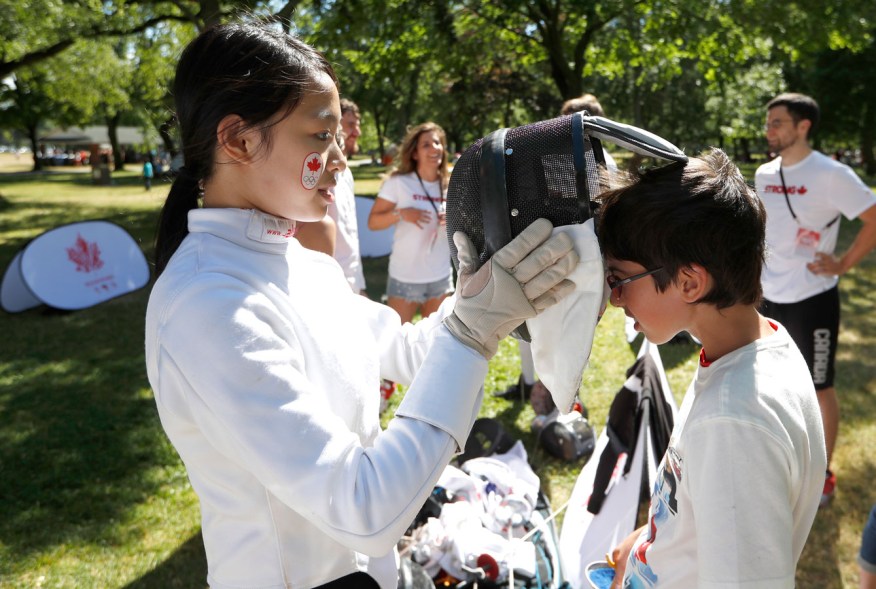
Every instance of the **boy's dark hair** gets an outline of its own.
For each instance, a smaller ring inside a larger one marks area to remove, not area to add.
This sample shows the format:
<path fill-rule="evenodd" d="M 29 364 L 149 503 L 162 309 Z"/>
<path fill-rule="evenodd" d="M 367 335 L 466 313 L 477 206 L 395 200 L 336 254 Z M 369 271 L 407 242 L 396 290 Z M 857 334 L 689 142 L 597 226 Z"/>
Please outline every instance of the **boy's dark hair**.
<path fill-rule="evenodd" d="M 648 269 L 662 267 L 654 276 L 658 291 L 663 292 L 675 278 L 679 270 L 694 263 L 703 266 L 713 278 L 713 288 L 697 303 L 710 303 L 721 309 L 737 304 L 757 305 L 762 298 L 761 271 L 764 263 L 766 214 L 762 204 L 736 167 L 723 151 L 714 148 L 697 158 L 691 158 L 686 164 L 676 163 L 646 171 L 632 177 L 630 184 L 604 193 L 598 223 L 598 237 L 604 256 L 635 262 Z"/>
<path fill-rule="evenodd" d="M 258 128 L 267 150 L 271 148 L 271 128 L 293 110 L 319 75 L 326 74 L 337 85 L 337 78 L 330 63 L 310 46 L 267 25 L 248 23 L 230 23 L 215 26 L 202 32 L 184 49 L 177 66 L 173 92 L 184 160 L 184 165 L 175 179 L 161 212 L 156 240 L 156 270 L 159 275 L 188 232 L 187 221 L 188 211 L 198 207 L 199 184 L 209 178 L 213 170 L 218 125 L 226 115 L 237 114 L 244 122 L 238 132 Z"/>
<path fill-rule="evenodd" d="M 785 106 L 796 125 L 802 120 L 809 120 L 811 125 L 807 133 L 807 137 L 812 135 L 820 120 L 820 109 L 818 104 L 812 97 L 799 93 L 783 93 L 770 100 L 767 105 L 767 111 L 775 107 Z"/>

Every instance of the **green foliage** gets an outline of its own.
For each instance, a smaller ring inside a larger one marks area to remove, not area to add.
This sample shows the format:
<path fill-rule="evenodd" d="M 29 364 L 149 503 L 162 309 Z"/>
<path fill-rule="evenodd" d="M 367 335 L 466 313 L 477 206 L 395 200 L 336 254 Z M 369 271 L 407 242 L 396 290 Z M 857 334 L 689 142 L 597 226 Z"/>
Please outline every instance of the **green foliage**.
<path fill-rule="evenodd" d="M 86 124 L 91 118 L 133 121 L 158 128 L 173 105 L 167 90 L 178 51 L 195 32 L 212 23 L 241 18 L 278 22 L 321 49 L 337 67 L 342 93 L 358 102 L 363 111 L 363 148 L 383 152 L 412 125 L 432 119 L 445 128 L 455 151 L 499 127 L 510 127 L 555 116 L 563 99 L 587 92 L 597 93 L 611 117 L 647 128 L 686 146 L 723 145 L 745 153 L 763 148 L 760 122 L 764 101 L 783 88 L 825 95 L 825 139 L 872 151 L 869 78 L 859 73 L 871 71 L 867 55 L 872 52 L 876 6 L 871 0 L 804 0 L 797 2 L 738 0 L 559 0 L 552 2 L 462 0 L 458 1 L 368 0 L 154 0 L 147 2 L 127 0 L 0 0 L 0 75 L 38 66 L 52 72 L 50 87 L 39 90 L 51 101 L 52 123 Z M 840 104 L 841 91 L 855 107 Z"/>

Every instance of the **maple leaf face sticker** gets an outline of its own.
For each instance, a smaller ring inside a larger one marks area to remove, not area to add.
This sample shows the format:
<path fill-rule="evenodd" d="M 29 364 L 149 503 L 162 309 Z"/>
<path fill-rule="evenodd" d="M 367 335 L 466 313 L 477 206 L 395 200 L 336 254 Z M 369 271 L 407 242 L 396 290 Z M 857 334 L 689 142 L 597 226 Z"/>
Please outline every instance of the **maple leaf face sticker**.
<path fill-rule="evenodd" d="M 315 188 L 321 176 L 323 167 L 323 162 L 321 154 L 314 152 L 305 157 L 304 163 L 302 167 L 301 182 L 304 187 L 309 190 Z"/>

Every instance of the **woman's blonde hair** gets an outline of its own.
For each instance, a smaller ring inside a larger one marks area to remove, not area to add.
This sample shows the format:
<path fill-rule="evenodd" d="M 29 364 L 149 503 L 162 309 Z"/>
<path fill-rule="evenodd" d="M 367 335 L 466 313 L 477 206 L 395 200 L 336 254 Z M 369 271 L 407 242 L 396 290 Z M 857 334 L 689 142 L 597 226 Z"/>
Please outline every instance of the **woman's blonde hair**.
<path fill-rule="evenodd" d="M 417 171 L 417 163 L 413 156 L 417 148 L 419 137 L 423 134 L 429 132 L 436 132 L 441 142 L 443 150 L 443 157 L 438 169 L 439 179 L 443 191 L 447 188 L 450 174 L 448 162 L 448 155 L 446 133 L 440 126 L 433 122 L 425 122 L 408 130 L 399 149 L 399 162 L 396 167 L 391 173 L 392 176 L 413 173 Z"/>

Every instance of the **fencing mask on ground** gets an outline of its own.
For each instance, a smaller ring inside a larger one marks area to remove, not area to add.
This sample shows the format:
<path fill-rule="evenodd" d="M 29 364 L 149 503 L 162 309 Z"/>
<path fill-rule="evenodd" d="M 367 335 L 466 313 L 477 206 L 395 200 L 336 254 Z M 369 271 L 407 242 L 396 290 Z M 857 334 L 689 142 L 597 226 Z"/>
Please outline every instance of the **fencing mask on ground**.
<path fill-rule="evenodd" d="M 576 285 L 575 293 L 516 328 L 514 336 L 531 342 L 536 371 L 562 413 L 570 412 L 581 382 L 581 375 L 589 357 L 596 323 L 607 298 L 602 257 L 595 235 L 594 217 L 598 212 L 598 196 L 605 187 L 604 176 L 598 169 L 606 165 L 601 142 L 605 140 L 639 154 L 674 161 L 687 162 L 685 154 L 669 142 L 644 130 L 581 112 L 511 129 L 500 129 L 477 141 L 463 153 L 454 167 L 448 188 L 446 221 L 452 259 L 458 270 L 458 253 L 451 237 L 457 231 L 465 232 L 476 247 L 481 265 L 535 220 L 542 217 L 552 221 L 556 231 L 568 232 L 573 241 L 581 262 L 569 277 Z"/>

